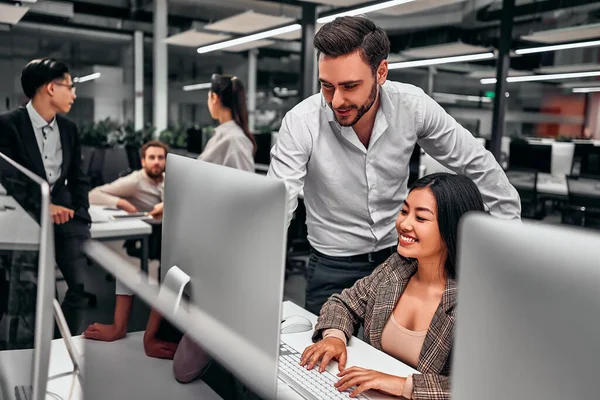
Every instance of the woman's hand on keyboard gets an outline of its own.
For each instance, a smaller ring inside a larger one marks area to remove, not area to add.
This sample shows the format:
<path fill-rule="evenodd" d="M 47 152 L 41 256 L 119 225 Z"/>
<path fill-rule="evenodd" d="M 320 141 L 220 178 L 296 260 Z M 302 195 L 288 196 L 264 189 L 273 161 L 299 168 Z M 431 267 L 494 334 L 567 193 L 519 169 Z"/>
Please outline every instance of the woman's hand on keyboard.
<path fill-rule="evenodd" d="M 323 372 L 331 360 L 334 359 L 338 361 L 338 367 L 340 371 L 344 370 L 345 368 L 347 357 L 346 344 L 341 340 L 334 337 L 328 337 L 306 348 L 303 353 L 300 362 L 300 366 L 305 366 L 309 370 L 313 369 L 318 362 L 320 362 L 319 368 L 319 372 Z"/>
<path fill-rule="evenodd" d="M 342 371 L 337 375 L 342 378 L 334 385 L 340 392 L 348 390 L 349 388 L 356 387 L 354 391 L 350 395 L 350 397 L 355 397 L 364 392 L 371 389 L 376 390 L 388 395 L 395 396 L 402 396 L 406 378 L 382 373 L 377 371 L 364 369 L 359 367 L 352 367 Z"/>

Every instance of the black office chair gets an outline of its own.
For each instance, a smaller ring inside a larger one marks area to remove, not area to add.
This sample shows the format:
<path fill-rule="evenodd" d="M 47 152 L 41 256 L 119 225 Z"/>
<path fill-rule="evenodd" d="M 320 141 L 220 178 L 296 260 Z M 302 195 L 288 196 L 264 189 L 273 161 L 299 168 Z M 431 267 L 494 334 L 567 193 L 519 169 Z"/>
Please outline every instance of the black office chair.
<path fill-rule="evenodd" d="M 596 178 L 587 178 L 568 176 L 567 181 L 569 200 L 568 204 L 563 207 L 562 212 L 562 223 L 567 224 L 574 224 L 583 227 L 590 227 L 600 229 L 600 177 Z"/>

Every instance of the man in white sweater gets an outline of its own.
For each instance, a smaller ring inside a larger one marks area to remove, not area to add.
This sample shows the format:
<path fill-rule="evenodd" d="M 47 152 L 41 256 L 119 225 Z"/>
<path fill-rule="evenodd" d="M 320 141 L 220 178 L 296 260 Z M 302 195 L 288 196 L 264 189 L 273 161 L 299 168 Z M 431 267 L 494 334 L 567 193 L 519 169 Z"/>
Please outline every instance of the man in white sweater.
<path fill-rule="evenodd" d="M 100 205 L 118 208 L 131 213 L 138 212 L 149 212 L 153 217 L 158 218 L 162 216 L 162 210 L 164 190 L 164 176 L 168 146 L 162 142 L 154 140 L 146 143 L 141 149 L 142 169 L 134 172 L 113 182 L 94 188 L 89 194 L 90 204 Z M 117 282 L 116 292 L 117 296 L 113 324 L 108 325 L 96 323 L 90 325 L 84 333 L 84 337 L 103 341 L 113 341 L 124 337 L 127 331 L 129 317 L 133 302 L 133 297 L 131 292 Z"/>
<path fill-rule="evenodd" d="M 89 204 L 118 208 L 130 213 L 141 212 L 149 212 L 153 214 L 156 210 L 162 209 L 162 204 L 157 207 L 163 201 L 164 187 L 164 176 L 168 146 L 160 141 L 155 140 L 147 143 L 141 148 L 141 155 L 142 169 L 135 171 L 124 177 L 120 178 L 113 182 L 94 188 L 89 194 Z"/>

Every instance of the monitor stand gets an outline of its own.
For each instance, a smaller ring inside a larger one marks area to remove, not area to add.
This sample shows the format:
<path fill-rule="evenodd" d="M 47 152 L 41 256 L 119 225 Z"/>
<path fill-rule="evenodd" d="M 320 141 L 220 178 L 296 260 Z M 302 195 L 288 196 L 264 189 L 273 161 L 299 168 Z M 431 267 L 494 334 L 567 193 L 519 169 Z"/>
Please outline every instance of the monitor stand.
<path fill-rule="evenodd" d="M 172 266 L 167 272 L 159 290 L 158 299 L 160 301 L 170 302 L 174 313 L 178 311 L 183 297 L 184 289 L 191 280 L 190 276 L 176 266 Z M 172 295 L 176 296 L 174 300 Z"/>
<path fill-rule="evenodd" d="M 54 317 L 59 330 L 70 358 L 73 364 L 74 368 L 72 373 L 76 375 L 82 387 L 83 387 L 82 359 L 73 342 L 72 336 L 59 302 L 53 298 Z"/>

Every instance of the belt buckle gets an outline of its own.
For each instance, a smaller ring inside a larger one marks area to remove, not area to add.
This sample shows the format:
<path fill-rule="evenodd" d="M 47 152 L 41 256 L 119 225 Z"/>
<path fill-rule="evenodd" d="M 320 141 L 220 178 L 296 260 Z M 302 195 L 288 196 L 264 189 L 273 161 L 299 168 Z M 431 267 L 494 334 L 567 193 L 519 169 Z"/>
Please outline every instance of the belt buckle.
<path fill-rule="evenodd" d="M 368 253 L 368 262 L 372 263 L 373 262 L 375 261 L 373 257 L 373 253 L 369 252 L 371 253 Z"/>

